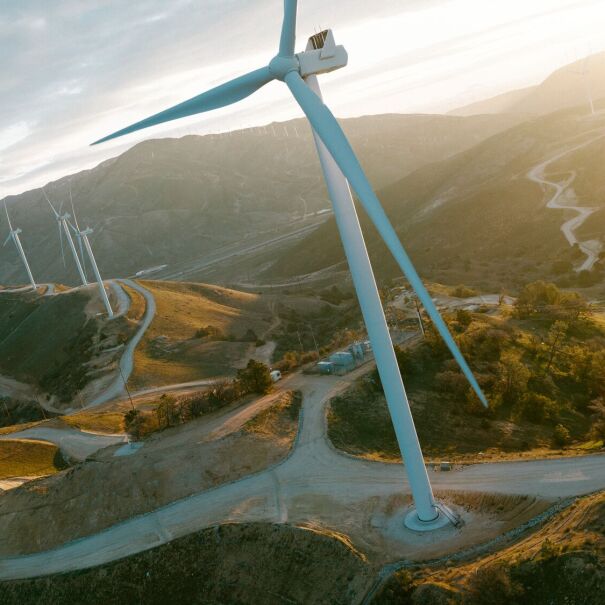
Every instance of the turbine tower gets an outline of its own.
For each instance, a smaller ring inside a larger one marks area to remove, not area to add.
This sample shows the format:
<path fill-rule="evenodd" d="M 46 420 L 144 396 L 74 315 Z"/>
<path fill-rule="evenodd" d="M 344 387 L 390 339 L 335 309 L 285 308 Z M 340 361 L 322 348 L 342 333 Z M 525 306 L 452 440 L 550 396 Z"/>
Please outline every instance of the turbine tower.
<path fill-rule="evenodd" d="M 43 188 L 44 195 L 54 214 L 57 221 L 61 246 L 61 251 L 64 267 L 65 265 L 65 259 L 63 243 L 63 235 L 65 237 L 73 256 L 79 276 L 83 286 L 87 286 L 88 284 L 86 277 L 71 234 L 69 220 L 71 217 L 70 213 L 60 214 L 62 203 L 58 212 L 51 202 Z"/>
<path fill-rule="evenodd" d="M 19 254 L 27 273 L 33 291 L 37 289 L 31 270 L 21 243 L 19 235 L 23 231 L 19 228 L 13 229 L 7 208 L 6 202 L 4 202 L 4 206 L 9 227 L 10 232 L 3 245 L 3 248 L 12 239 Z"/>
<path fill-rule="evenodd" d="M 284 0 L 284 17 L 278 53 L 268 65 L 100 139 L 96 144 L 162 123 L 226 106 L 242 100 L 275 79 L 285 83 L 310 122 L 333 206 L 337 223 L 372 346 L 398 442 L 408 475 L 415 506 L 406 519 L 406 524 L 415 529 L 432 529 L 448 523 L 447 512 L 434 499 L 406 394 L 349 185 L 354 189 L 362 205 L 397 262 L 482 403 L 487 407 L 487 401 L 471 371 L 400 242 L 338 122 L 322 100 L 317 76 L 347 66 L 348 58 L 345 48 L 336 45 L 332 30 L 326 30 L 311 37 L 304 52 L 295 54 L 295 39 L 297 0 Z"/>
<path fill-rule="evenodd" d="M 113 318 L 114 314 L 97 265 L 88 236 L 94 232 L 92 228 L 89 227 L 82 231 L 79 226 L 73 205 L 73 199 L 72 201 L 72 212 L 75 225 L 68 223 L 70 227 L 74 230 L 81 246 L 83 245 L 87 253 L 98 287 L 99 292 L 105 306 L 109 319 Z M 83 252 L 82 255 L 84 259 Z"/>

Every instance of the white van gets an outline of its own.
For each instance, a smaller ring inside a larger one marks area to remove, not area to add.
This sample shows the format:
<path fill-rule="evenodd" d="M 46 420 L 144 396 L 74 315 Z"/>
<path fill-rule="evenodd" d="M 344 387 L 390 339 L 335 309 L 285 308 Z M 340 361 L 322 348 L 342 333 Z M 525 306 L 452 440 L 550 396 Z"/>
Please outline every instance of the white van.
<path fill-rule="evenodd" d="M 281 372 L 278 370 L 274 370 L 270 372 L 270 374 L 271 378 L 274 383 L 278 382 L 282 377 Z"/>

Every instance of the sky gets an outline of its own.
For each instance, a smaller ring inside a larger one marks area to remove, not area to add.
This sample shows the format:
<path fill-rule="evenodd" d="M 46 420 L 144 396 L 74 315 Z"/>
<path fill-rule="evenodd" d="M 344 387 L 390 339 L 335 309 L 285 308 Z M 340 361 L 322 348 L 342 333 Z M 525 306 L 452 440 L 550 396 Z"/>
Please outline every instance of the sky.
<path fill-rule="evenodd" d="M 115 156 L 146 138 L 222 132 L 302 116 L 283 83 L 274 82 L 236 106 L 149 129 L 97 147 L 88 146 L 92 141 L 241 74 L 265 65 L 276 52 L 282 16 L 282 0 L 4 0 L 0 4 L 0 198 L 32 189 Z M 604 49 L 605 2 L 599 0 L 351 0 L 299 0 L 298 49 L 303 51 L 308 35 L 329 27 L 334 30 L 337 43 L 345 46 L 349 54 L 349 66 L 320 78 L 325 99 L 338 118 L 381 113 L 439 113 L 510 90 L 538 83 L 559 67 Z"/>

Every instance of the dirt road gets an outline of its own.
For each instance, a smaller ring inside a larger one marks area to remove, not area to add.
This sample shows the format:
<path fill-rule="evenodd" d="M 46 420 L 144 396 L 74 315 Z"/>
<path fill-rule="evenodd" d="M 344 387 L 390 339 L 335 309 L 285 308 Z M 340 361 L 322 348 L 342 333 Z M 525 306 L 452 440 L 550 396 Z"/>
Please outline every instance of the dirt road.
<path fill-rule="evenodd" d="M 83 568 L 108 562 L 158 545 L 208 526 L 232 521 L 315 522 L 338 528 L 350 521 L 351 511 L 364 508 L 370 502 L 410 492 L 403 465 L 360 460 L 338 453 L 328 442 L 326 432 L 326 402 L 343 389 L 356 377 L 354 373 L 345 377 L 293 376 L 282 386 L 302 390 L 304 397 L 299 434 L 292 454 L 283 462 L 262 472 L 176 502 L 150 513 L 133 518 L 99 533 L 46 552 L 0 560 L 0 579 L 25 578 Z M 582 458 L 477 465 L 448 473 L 430 473 L 435 490 L 446 489 L 507 494 L 525 494 L 550 499 L 585 494 L 605 487 L 605 459 L 601 455 Z M 232 415 L 222 419 L 223 433 L 237 428 L 243 419 Z M 369 519 L 356 528 L 358 533 L 373 531 Z M 427 549 L 431 544 L 411 544 L 414 549 Z"/>
<path fill-rule="evenodd" d="M 577 176 L 574 170 L 567 179 L 561 182 L 548 180 L 545 176 L 546 168 L 564 157 L 589 145 L 605 137 L 604 133 L 581 144 L 565 150 L 531 169 L 527 175 L 530 180 L 538 184 L 544 189 L 550 188 L 554 190 L 554 194 L 547 204 L 547 208 L 562 210 L 572 210 L 578 215 L 563 223 L 560 229 L 571 247 L 577 244 L 586 257 L 583 263 L 575 269 L 578 272 L 591 269 L 597 261 L 602 248 L 601 241 L 594 240 L 579 241 L 575 234 L 576 230 L 593 214 L 598 211 L 600 207 L 579 206 L 572 185 Z"/>

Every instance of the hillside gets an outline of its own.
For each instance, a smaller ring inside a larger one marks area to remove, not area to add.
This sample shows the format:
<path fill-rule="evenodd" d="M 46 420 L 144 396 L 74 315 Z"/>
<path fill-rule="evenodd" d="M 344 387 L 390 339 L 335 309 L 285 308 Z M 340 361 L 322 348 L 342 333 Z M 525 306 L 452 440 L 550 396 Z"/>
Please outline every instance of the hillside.
<path fill-rule="evenodd" d="M 533 116 L 543 115 L 564 109 L 583 105 L 585 109 L 589 109 L 588 88 L 595 101 L 605 98 L 605 53 L 598 53 L 560 68 L 538 85 L 505 93 L 492 98 L 474 103 L 451 111 L 448 115 L 465 116 L 496 114 L 513 114 Z"/>
<path fill-rule="evenodd" d="M 95 232 L 91 239 L 102 274 L 107 277 L 127 276 L 156 266 L 167 265 L 169 274 L 191 259 L 204 259 L 226 246 L 274 238 L 297 225 L 309 226 L 302 218 L 329 206 L 309 128 L 302 119 L 289 122 L 224 134 L 144 141 L 123 154 L 94 168 L 47 185 L 46 190 L 52 201 L 68 209 L 70 181 L 80 225 L 93 227 Z M 383 115 L 343 120 L 343 126 L 378 186 L 386 186 L 419 167 L 471 147 L 488 136 L 507 128 L 512 122 L 510 117 L 470 117 Z M 40 189 L 7 198 L 14 224 L 23 229 L 22 240 L 37 280 L 77 284 L 75 269 L 69 257 L 65 268 L 62 263 L 56 225 Z M 4 283 L 21 283 L 24 278 L 14 250 L 9 245 L 0 254 L 0 280 Z"/>
<path fill-rule="evenodd" d="M 127 340 L 132 332 L 134 326 L 122 316 L 107 322 L 102 314 L 103 308 L 95 286 L 45 296 L 30 292 L 0 292 L 0 377 L 9 379 L 8 389 L 0 388 L 0 395 L 7 395 L 23 400 L 31 399 L 48 402 L 52 405 L 74 402 L 76 397 L 87 385 L 111 371 L 119 345 Z M 11 381 L 17 381 L 15 389 Z"/>
<path fill-rule="evenodd" d="M 153 295 L 156 305 L 155 317 L 135 352 L 133 373 L 129 384 L 135 389 L 219 377 L 232 376 L 252 358 L 271 364 L 288 351 L 298 349 L 302 341 L 310 350 L 313 346 L 307 322 L 311 319 L 316 327 L 319 345 L 329 344 L 330 337 L 343 326 L 333 318 L 337 313 L 347 320 L 350 304 L 339 307 L 328 303 L 317 293 L 247 292 L 211 285 L 185 282 L 141 281 L 142 285 Z"/>
<path fill-rule="evenodd" d="M 553 265 L 557 260 L 565 263 L 568 285 L 578 285 L 576 272 L 582 254 L 570 246 L 561 230 L 563 223 L 575 215 L 567 211 L 548 208 L 546 204 L 555 195 L 554 187 L 542 187 L 528 178 L 528 172 L 543 162 L 567 152 L 559 161 L 566 163 L 562 169 L 575 171 L 582 205 L 604 207 L 602 172 L 598 172 L 605 118 L 586 121 L 582 110 L 570 110 L 531 120 L 499 134 L 456 156 L 423 168 L 379 192 L 379 196 L 403 243 L 421 272 L 434 280 L 449 284 L 464 283 L 496 292 L 504 288 L 516 288 L 530 280 L 553 276 Z M 294 245 L 264 273 L 268 278 L 281 279 L 321 270 L 342 263 L 343 253 L 334 222 L 331 218 L 323 226 Z M 374 230 L 359 211 L 377 272 L 382 278 L 400 275 L 389 254 L 377 238 Z M 586 231 L 603 244 L 603 231 L 599 232 L 600 211 L 588 217 L 578 235 Z M 555 181 L 565 183 L 570 174 L 561 174 Z M 558 169 L 553 167 L 546 166 L 547 173 Z M 569 185 L 571 193 L 576 185 L 575 181 Z"/>

